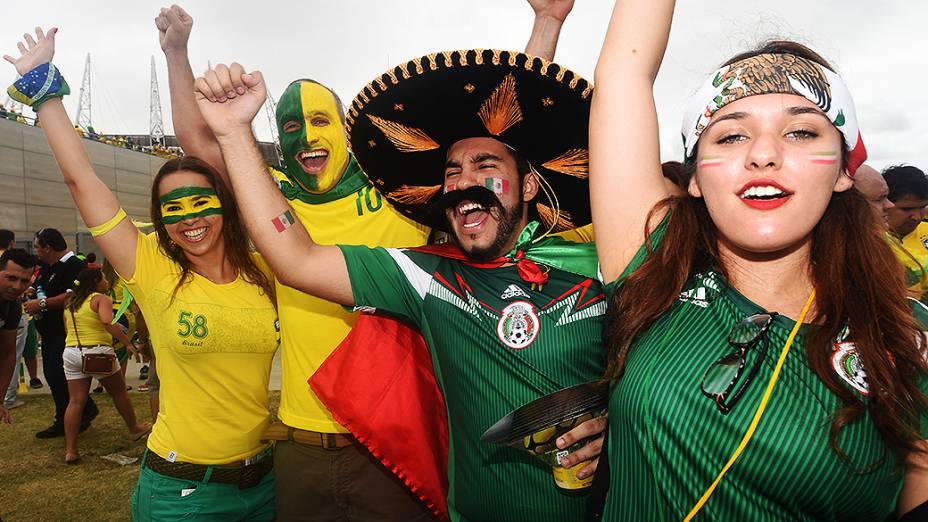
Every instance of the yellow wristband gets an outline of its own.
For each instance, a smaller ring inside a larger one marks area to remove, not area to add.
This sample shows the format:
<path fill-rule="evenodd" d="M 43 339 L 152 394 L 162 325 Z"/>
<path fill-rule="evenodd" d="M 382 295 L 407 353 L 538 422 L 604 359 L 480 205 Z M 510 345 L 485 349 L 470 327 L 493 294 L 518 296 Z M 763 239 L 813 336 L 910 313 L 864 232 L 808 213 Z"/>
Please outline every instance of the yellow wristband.
<path fill-rule="evenodd" d="M 88 228 L 93 237 L 98 237 L 107 233 L 117 226 L 127 215 L 124 209 L 120 208 L 117 212 L 114 217 L 102 224 Z"/>

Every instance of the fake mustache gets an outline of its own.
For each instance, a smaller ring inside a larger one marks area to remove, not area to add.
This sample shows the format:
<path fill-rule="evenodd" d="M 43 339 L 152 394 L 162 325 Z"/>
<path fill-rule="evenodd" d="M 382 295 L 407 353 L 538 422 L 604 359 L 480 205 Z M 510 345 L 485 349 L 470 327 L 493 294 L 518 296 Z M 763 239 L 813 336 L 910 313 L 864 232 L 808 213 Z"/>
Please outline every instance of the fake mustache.
<path fill-rule="evenodd" d="M 482 205 L 490 212 L 495 208 L 499 211 L 505 210 L 502 204 L 494 192 L 482 186 L 475 185 L 465 189 L 451 191 L 443 194 L 437 199 L 429 205 L 428 212 L 430 219 L 437 222 L 445 222 L 445 211 L 455 207 L 460 203 L 465 200 Z"/>

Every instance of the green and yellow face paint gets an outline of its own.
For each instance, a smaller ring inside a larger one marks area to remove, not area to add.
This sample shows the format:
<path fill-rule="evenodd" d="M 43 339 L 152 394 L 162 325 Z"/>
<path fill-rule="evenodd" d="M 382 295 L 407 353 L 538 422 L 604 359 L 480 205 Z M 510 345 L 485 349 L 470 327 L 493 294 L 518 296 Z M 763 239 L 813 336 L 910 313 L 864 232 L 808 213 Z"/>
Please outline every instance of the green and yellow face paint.
<path fill-rule="evenodd" d="M 335 98 L 329 90 L 318 83 L 303 80 L 294 82 L 287 87 L 279 101 L 276 116 L 282 152 L 289 177 L 305 191 L 314 194 L 324 194 L 336 186 L 341 179 L 348 162 L 347 140 Z"/>
<path fill-rule="evenodd" d="M 223 209 L 217 193 L 212 187 L 192 186 L 183 186 L 174 189 L 159 197 L 161 208 L 162 222 L 166 225 L 176 224 L 182 221 L 215 215 L 223 215 Z"/>

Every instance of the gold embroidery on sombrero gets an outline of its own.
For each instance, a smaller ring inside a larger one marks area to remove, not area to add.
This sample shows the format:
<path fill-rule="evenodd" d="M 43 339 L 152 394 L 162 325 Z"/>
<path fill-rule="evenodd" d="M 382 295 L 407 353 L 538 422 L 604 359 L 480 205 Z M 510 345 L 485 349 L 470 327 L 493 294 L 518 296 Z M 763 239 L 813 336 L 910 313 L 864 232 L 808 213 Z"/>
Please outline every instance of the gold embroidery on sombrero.
<path fill-rule="evenodd" d="M 582 99 L 586 99 L 591 93 L 593 89 L 592 85 L 588 83 L 587 83 L 587 87 L 582 91 L 581 96 Z"/>
<path fill-rule="evenodd" d="M 524 119 L 516 97 L 515 82 L 514 76 L 510 73 L 504 78 L 502 83 L 498 86 L 480 108 L 478 115 L 486 128 L 491 134 L 498 136 L 503 132 Z"/>
<path fill-rule="evenodd" d="M 501 51 L 493 48 L 492 53 L 492 61 L 493 65 L 499 65 L 500 61 Z"/>
<path fill-rule="evenodd" d="M 393 85 L 398 85 L 399 81 L 396 74 L 394 70 L 390 70 L 386 72 L 386 73 L 390 79 Z"/>
<path fill-rule="evenodd" d="M 439 144 L 421 130 L 403 125 L 399 123 L 381 118 L 368 114 L 367 116 L 377 128 L 381 130 L 386 137 L 392 142 L 398 151 L 405 152 L 417 152 L 429 150 L 433 150 L 439 148 Z"/>
<path fill-rule="evenodd" d="M 564 210 L 557 212 L 552 208 L 546 205 L 540 203 L 536 203 L 536 207 L 541 223 L 547 228 L 551 228 L 553 224 L 557 223 L 550 232 L 560 232 L 576 228 L 572 221 L 570 213 Z"/>
<path fill-rule="evenodd" d="M 475 52 L 475 64 L 478 65 L 482 65 L 483 63 L 483 55 L 484 49 L 476 49 Z"/>
<path fill-rule="evenodd" d="M 429 62 L 429 68 L 433 71 L 437 69 L 437 61 L 436 63 L 437 54 L 435 53 L 431 53 L 426 56 Z"/>
<path fill-rule="evenodd" d="M 408 69 L 408 65 L 405 63 L 401 64 L 399 64 L 398 67 L 400 69 L 403 79 L 408 79 L 410 78 L 410 74 Z"/>
<path fill-rule="evenodd" d="M 428 186 L 415 186 L 403 185 L 397 189 L 388 193 L 387 197 L 399 204 L 406 205 L 418 205 L 427 203 L 440 189 L 442 185 Z"/>
<path fill-rule="evenodd" d="M 421 58 L 419 58 L 413 61 L 416 71 L 416 74 L 423 74 L 424 70 L 423 66 L 421 64 Z"/>
<path fill-rule="evenodd" d="M 380 88 L 384 93 L 387 89 L 385 82 L 379 77 L 375 79 L 375 81 Z"/>
<path fill-rule="evenodd" d="M 555 158 L 541 165 L 547 169 L 586 180 L 589 176 L 589 153 L 587 149 L 574 148 L 569 150 Z"/>
<path fill-rule="evenodd" d="M 467 57 L 467 53 L 468 52 L 464 51 L 458 53 L 459 57 L 459 63 L 461 66 L 465 66 L 469 65 L 468 62 Z"/>
<path fill-rule="evenodd" d="M 453 66 L 453 62 L 451 57 L 453 52 L 449 51 L 442 51 L 441 53 L 444 58 L 444 63 L 445 67 L 449 67 L 449 68 Z"/>

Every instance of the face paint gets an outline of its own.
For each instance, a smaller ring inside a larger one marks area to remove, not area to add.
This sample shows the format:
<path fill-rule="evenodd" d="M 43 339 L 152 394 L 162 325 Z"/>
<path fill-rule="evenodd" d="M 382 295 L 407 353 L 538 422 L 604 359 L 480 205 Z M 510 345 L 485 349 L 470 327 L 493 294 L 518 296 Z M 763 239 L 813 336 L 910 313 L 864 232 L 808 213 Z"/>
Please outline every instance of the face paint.
<path fill-rule="evenodd" d="M 722 163 L 722 156 L 705 156 L 698 159 L 697 166 L 700 168 L 707 168 L 720 166 Z"/>
<path fill-rule="evenodd" d="M 817 152 L 812 154 L 811 157 L 810 162 L 814 164 L 829 165 L 837 163 L 838 159 L 838 155 L 837 151 L 825 151 L 823 152 Z"/>
<path fill-rule="evenodd" d="M 214 215 L 221 215 L 223 211 L 218 195 L 213 188 L 196 186 L 183 186 L 174 189 L 160 197 L 162 222 L 167 225 L 175 224 L 181 221 Z"/>
<path fill-rule="evenodd" d="M 299 81 L 288 86 L 278 103 L 277 120 L 282 152 L 289 177 L 305 191 L 312 194 L 324 194 L 337 185 L 341 178 L 348 161 L 347 140 L 334 96 L 322 85 L 307 81 Z"/>
<path fill-rule="evenodd" d="M 444 191 L 444 193 L 447 193 L 456 190 L 456 183 L 449 183 L 445 186 Z"/>
<path fill-rule="evenodd" d="M 503 195 L 508 194 L 509 190 L 509 184 L 508 180 L 496 177 L 489 177 L 484 179 L 484 187 L 498 195 Z"/>

